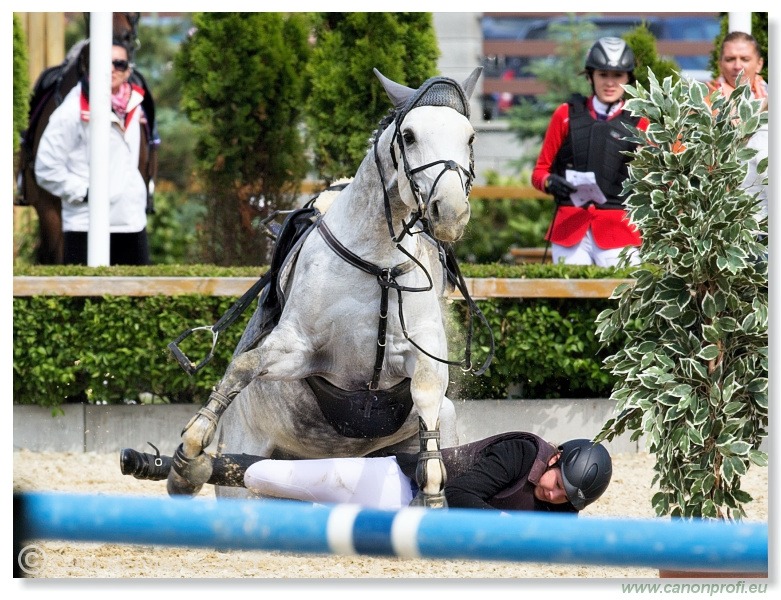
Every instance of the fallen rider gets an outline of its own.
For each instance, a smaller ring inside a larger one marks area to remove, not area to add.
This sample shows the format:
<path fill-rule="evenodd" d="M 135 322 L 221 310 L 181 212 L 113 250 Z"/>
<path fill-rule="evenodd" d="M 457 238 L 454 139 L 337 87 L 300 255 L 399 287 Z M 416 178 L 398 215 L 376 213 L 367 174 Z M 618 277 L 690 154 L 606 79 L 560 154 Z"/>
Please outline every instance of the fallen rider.
<path fill-rule="evenodd" d="M 441 449 L 448 478 L 445 489 L 448 507 L 563 512 L 578 512 L 599 498 L 607 488 L 612 474 L 611 458 L 604 446 L 586 439 L 575 439 L 556 446 L 531 433 L 509 432 L 455 447 Z M 279 460 L 244 454 L 200 455 L 207 458 L 208 484 L 244 488 L 258 495 L 320 503 L 351 503 L 370 508 L 395 510 L 408 506 L 416 494 L 415 472 L 418 454 L 399 453 L 391 456 L 373 457 Z M 181 475 L 189 466 L 186 458 L 154 455 L 127 448 L 120 452 L 121 473 L 143 480 L 166 480 L 171 467 Z M 204 460 L 200 460 L 198 468 L 203 469 Z"/>

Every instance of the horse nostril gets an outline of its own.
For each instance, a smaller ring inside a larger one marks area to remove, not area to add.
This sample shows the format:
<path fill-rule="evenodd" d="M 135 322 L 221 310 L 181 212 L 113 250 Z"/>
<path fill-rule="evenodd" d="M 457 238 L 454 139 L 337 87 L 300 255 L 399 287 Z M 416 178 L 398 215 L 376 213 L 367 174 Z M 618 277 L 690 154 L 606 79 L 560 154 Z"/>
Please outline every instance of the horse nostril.
<path fill-rule="evenodd" d="M 439 219 L 439 210 L 438 206 L 439 202 L 437 201 L 433 201 L 435 202 L 432 202 L 429 208 L 430 209 L 431 217 L 434 221 L 435 220 Z"/>

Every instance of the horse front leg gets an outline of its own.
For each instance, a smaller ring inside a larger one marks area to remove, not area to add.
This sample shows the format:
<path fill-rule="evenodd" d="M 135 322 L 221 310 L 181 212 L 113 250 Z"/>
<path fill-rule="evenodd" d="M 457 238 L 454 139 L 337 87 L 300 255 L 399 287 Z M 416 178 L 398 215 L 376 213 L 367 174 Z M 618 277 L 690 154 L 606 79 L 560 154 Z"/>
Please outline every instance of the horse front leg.
<path fill-rule="evenodd" d="M 441 451 L 439 413 L 446 389 L 447 376 L 443 377 L 429 359 L 422 359 L 417 362 L 411 384 L 412 397 L 419 414 L 419 435 L 420 447 L 416 472 L 416 480 L 420 490 L 410 505 L 437 508 L 446 508 L 447 504 L 444 491 L 446 480 L 446 472 Z"/>
<path fill-rule="evenodd" d="M 252 380 L 257 374 L 257 348 L 239 355 L 230 363 L 223 378 L 212 391 L 206 404 L 200 408 L 184 427 L 181 433 L 182 442 L 175 452 L 167 482 L 168 495 L 196 495 L 211 475 L 211 459 L 203 452 L 212 442 L 220 419 L 235 398 Z"/>
<path fill-rule="evenodd" d="M 199 409 L 183 429 L 181 436 L 182 442 L 174 454 L 167 484 L 168 494 L 173 495 L 196 495 L 211 475 L 211 460 L 203 451 L 212 442 L 220 419 L 238 394 L 248 386 L 253 379 L 260 377 L 271 379 L 299 378 L 310 351 L 309 346 L 298 336 L 283 335 L 277 327 L 259 347 L 236 356 L 229 365 L 224 376 L 211 393 L 207 404 Z"/>

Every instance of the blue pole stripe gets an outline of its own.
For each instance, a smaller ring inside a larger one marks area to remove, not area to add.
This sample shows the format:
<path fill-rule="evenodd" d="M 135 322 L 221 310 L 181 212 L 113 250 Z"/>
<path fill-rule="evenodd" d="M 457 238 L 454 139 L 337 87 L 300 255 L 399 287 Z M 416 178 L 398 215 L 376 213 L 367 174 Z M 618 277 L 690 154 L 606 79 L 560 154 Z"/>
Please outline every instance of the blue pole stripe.
<path fill-rule="evenodd" d="M 214 500 L 159 497 L 99 496 L 52 493 L 21 494 L 22 512 L 14 518 L 24 540 L 49 539 L 159 545 L 278 550 L 301 553 L 360 554 L 426 558 L 495 560 L 649 567 L 663 569 L 714 570 L 768 572 L 768 527 L 766 523 L 729 523 L 716 521 L 653 519 L 615 519 L 539 513 L 500 514 L 496 511 L 407 508 L 397 511 L 366 510 L 354 505 L 325 506 L 285 500 Z"/>
<path fill-rule="evenodd" d="M 353 530 L 354 546 L 357 554 L 378 555 L 396 555 L 391 540 L 391 531 L 396 512 L 373 510 L 363 510 L 357 515 Z"/>

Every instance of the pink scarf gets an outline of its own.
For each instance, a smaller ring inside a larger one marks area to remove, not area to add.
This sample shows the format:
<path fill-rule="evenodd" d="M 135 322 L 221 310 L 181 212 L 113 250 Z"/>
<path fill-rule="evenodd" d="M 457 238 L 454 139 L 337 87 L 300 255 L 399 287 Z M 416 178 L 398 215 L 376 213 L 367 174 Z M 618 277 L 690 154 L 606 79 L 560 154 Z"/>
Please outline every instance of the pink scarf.
<path fill-rule="evenodd" d="M 768 97 L 767 84 L 759 74 L 756 74 L 752 83 L 751 88 L 753 95 L 755 99 L 763 99 Z M 709 87 L 713 90 L 720 89 L 725 96 L 728 96 L 736 89 L 727 83 L 723 76 L 722 76 L 715 80 L 709 83 Z"/>
<path fill-rule="evenodd" d="M 127 111 L 127 107 L 131 94 L 131 85 L 127 82 L 123 82 L 116 93 L 112 93 L 111 98 L 112 110 L 123 122 Z"/>

